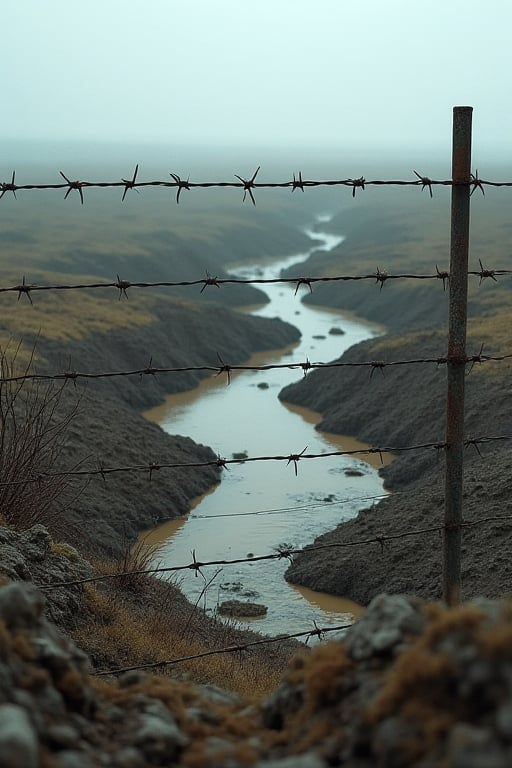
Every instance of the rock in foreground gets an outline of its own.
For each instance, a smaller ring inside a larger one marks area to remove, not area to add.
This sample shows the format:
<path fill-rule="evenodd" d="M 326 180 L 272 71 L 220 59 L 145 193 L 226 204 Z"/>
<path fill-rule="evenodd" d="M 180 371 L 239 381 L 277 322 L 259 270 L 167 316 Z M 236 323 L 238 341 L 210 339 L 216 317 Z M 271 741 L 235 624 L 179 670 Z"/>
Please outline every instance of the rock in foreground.
<path fill-rule="evenodd" d="M 132 672 L 112 681 L 92 675 L 87 657 L 44 616 L 44 597 L 31 585 L 12 581 L 0 588 L 0 756 L 4 768 L 66 766 L 111 766 L 115 768 L 174 765 L 225 768 L 236 766 L 326 768 L 330 766 L 405 766 L 451 766 L 469 768 L 505 768 L 512 764 L 512 606 L 508 603 L 484 601 L 449 610 L 440 605 L 398 595 L 377 597 L 343 641 L 322 643 L 310 653 L 294 657 L 284 681 L 262 704 L 248 703 L 221 689 Z"/>

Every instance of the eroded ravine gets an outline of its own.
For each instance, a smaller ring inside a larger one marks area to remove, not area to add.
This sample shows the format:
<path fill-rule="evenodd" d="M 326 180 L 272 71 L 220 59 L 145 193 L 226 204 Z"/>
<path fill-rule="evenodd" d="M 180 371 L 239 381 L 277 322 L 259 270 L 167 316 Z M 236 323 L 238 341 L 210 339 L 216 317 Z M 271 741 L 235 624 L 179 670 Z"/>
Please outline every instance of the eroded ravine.
<path fill-rule="evenodd" d="M 160 544 L 157 560 L 163 566 L 188 564 L 194 555 L 200 561 L 241 558 L 272 553 L 282 546 L 301 547 L 312 542 L 315 537 L 351 517 L 384 493 L 377 467 L 369 463 L 370 458 L 332 457 L 300 461 L 297 467 L 273 460 L 228 465 L 217 488 L 199 500 L 186 519 L 171 521 L 146 535 L 146 542 Z M 301 375 L 296 370 L 280 369 L 233 374 L 229 386 L 219 377 L 210 378 L 193 391 L 167 397 L 165 404 L 145 414 L 172 434 L 186 435 L 213 448 L 221 457 L 232 458 L 234 453 L 269 457 L 302 452 L 319 454 L 364 447 L 349 438 L 317 432 L 313 426 L 319 419 L 315 413 L 279 402 L 278 391 Z M 180 586 L 189 599 L 214 612 L 222 601 L 234 599 L 267 605 L 267 615 L 251 624 L 260 631 L 270 634 L 297 632 L 311 628 L 313 621 L 322 626 L 342 624 L 358 608 L 349 602 L 290 585 L 282 578 L 287 565 L 286 558 L 204 569 L 204 578 L 189 571 L 180 572 Z M 298 326 L 303 337 L 293 349 L 268 352 L 251 359 L 254 365 L 300 362 L 327 362 L 340 356 L 346 348 L 379 332 L 360 320 L 302 304 L 294 286 L 278 283 L 263 286 L 270 302 L 252 313 L 263 316 L 277 316 Z M 239 277 L 277 277 L 281 269 L 308 258 L 308 252 L 270 265 L 245 266 L 233 272 Z M 308 231 L 317 248 L 329 249 L 340 243 L 340 237 Z"/>

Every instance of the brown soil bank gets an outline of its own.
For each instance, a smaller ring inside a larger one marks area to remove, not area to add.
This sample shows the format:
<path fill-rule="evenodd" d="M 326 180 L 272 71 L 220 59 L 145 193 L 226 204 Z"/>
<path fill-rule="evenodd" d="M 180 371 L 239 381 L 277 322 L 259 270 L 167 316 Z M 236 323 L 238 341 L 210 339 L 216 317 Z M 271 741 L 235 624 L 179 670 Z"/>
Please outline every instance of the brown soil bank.
<path fill-rule="evenodd" d="M 379 544 L 376 539 L 441 525 L 444 506 L 444 453 L 433 448 L 398 454 L 394 462 L 381 471 L 387 486 L 395 492 L 383 502 L 361 512 L 355 519 L 318 538 L 313 544 L 340 545 L 320 552 L 308 552 L 297 557 L 285 575 L 288 580 L 314 589 L 348 597 L 365 605 L 379 592 L 410 593 L 424 597 L 440 597 L 442 564 L 440 533 L 413 535 Z M 351 434 L 373 445 L 399 447 L 444 440 L 444 399 L 446 372 L 444 365 L 428 363 L 374 370 L 372 377 L 368 368 L 337 368 L 312 372 L 302 380 L 283 389 L 281 399 L 321 412 L 320 429 L 341 434 Z M 478 595 L 495 597 L 512 591 L 512 519 L 483 524 L 463 531 L 463 597 Z M 464 491 L 464 516 L 467 521 L 512 514 L 510 487 L 512 460 L 508 441 L 466 448 Z M 510 365 L 490 363 L 474 367 L 466 380 L 466 437 L 511 435 Z M 407 360 L 442 357 L 446 352 L 445 332 L 428 331 L 368 341 L 354 347 L 340 359 L 347 362 Z M 497 316 L 475 319 L 467 348 L 477 351 L 483 341 L 487 355 L 503 353 L 508 319 Z M 404 326 L 408 318 L 408 302 L 401 305 Z M 370 539 L 374 543 L 355 546 L 349 544 Z"/>

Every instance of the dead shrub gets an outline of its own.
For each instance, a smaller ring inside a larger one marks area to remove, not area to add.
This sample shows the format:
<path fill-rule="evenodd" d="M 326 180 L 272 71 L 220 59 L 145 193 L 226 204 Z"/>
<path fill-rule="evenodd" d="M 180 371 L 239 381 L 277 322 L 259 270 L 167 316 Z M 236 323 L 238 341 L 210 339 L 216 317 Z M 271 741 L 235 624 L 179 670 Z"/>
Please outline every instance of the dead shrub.
<path fill-rule="evenodd" d="M 71 404 L 64 406 L 62 397 L 64 384 L 57 386 L 54 382 L 32 378 L 35 348 L 28 355 L 20 354 L 21 343 L 14 347 L 0 348 L 0 519 L 15 530 L 24 530 L 39 522 L 49 526 L 59 518 L 64 505 L 69 502 L 72 487 L 69 477 L 55 473 L 63 452 L 65 433 L 78 408 L 78 398 Z"/>

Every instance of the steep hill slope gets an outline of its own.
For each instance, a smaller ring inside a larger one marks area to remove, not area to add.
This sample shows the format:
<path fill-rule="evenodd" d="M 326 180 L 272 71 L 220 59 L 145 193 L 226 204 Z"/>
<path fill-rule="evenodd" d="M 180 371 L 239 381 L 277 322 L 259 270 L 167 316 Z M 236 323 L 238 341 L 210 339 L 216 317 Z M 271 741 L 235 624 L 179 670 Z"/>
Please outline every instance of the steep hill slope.
<path fill-rule="evenodd" d="M 333 548 L 328 554 L 310 552 L 298 557 L 286 573 L 289 580 L 366 603 L 376 594 L 385 590 L 435 597 L 440 595 L 441 558 L 438 534 L 400 538 L 405 532 L 442 526 L 444 465 L 442 452 L 430 449 L 398 454 L 393 463 L 382 470 L 387 486 L 394 492 L 389 498 L 318 540 L 314 544 L 342 544 L 371 539 L 372 545 Z M 311 408 L 321 414 L 320 429 L 355 436 L 375 446 L 401 446 L 444 441 L 446 368 L 433 362 L 380 368 L 339 368 L 316 371 L 280 392 L 282 400 Z M 390 327 L 393 333 L 354 347 L 341 358 L 341 362 L 400 361 L 443 358 L 446 354 L 446 333 L 447 293 L 443 293 L 441 279 L 426 284 L 409 281 L 387 281 L 381 290 L 370 282 L 333 284 L 316 287 L 306 300 L 352 310 Z M 377 266 L 409 272 L 435 271 L 435 264 L 428 264 L 431 234 L 435 246 L 438 233 L 437 225 L 423 237 L 418 223 L 389 208 L 371 215 L 364 231 L 362 214 L 355 212 L 353 223 L 354 240 L 349 237 L 336 254 L 314 254 L 308 274 L 374 273 Z M 467 521 L 512 514 L 512 504 L 508 488 L 511 465 L 508 441 L 466 448 L 464 514 Z M 464 595 L 498 596 L 510 591 L 510 521 L 503 520 L 464 530 Z M 506 362 L 475 365 L 466 379 L 466 437 L 512 435 L 512 409 L 509 384 L 510 364 Z M 482 280 L 478 275 L 470 277 L 468 354 L 510 355 L 510 277 Z M 492 227 L 495 217 L 489 215 L 476 233 L 472 261 L 478 253 L 484 266 L 507 266 L 511 238 L 503 219 L 493 236 Z M 399 536 L 381 548 L 378 537 Z M 504 217 L 502 204 L 497 213 Z M 385 234 L 379 246 L 380 232 Z"/>

